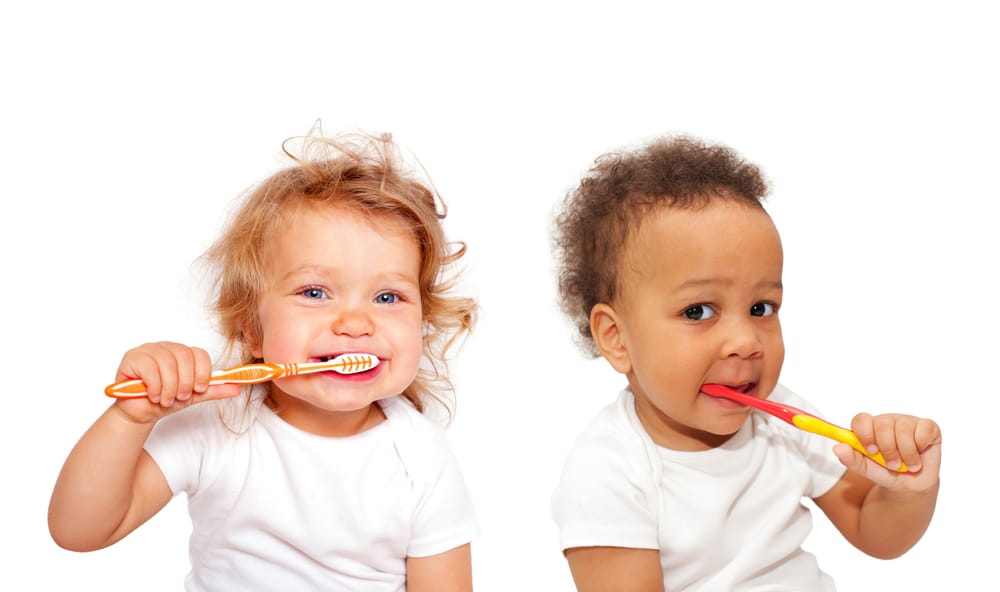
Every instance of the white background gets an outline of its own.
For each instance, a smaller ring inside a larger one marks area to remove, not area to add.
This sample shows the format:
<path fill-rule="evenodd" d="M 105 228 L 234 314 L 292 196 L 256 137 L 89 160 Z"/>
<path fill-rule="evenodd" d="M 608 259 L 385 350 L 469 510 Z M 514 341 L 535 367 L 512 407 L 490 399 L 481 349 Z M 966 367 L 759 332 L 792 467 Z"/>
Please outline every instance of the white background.
<path fill-rule="evenodd" d="M 216 235 L 235 196 L 282 165 L 278 144 L 322 119 L 326 131 L 388 131 L 423 162 L 449 206 L 448 233 L 469 243 L 464 286 L 483 306 L 477 331 L 452 365 L 460 399 L 450 433 L 475 498 L 484 533 L 473 546 L 476 589 L 569 591 L 573 588 L 546 505 L 565 451 L 598 408 L 612 400 L 623 381 L 604 362 L 587 360 L 576 350 L 556 303 L 548 234 L 552 209 L 598 154 L 664 133 L 685 132 L 731 145 L 765 170 L 774 185 L 768 207 L 780 228 L 786 251 L 784 326 L 788 353 L 782 380 L 841 424 L 858 411 L 902 411 L 938 419 L 946 442 L 939 509 L 925 539 L 900 560 L 878 562 L 855 551 L 818 515 L 808 546 L 844 590 L 989 588 L 996 577 L 996 461 L 998 336 L 997 239 L 997 20 L 975 3 L 843 2 L 821 9 L 794 2 L 602 4 L 497 2 L 489 6 L 326 2 L 91 2 L 7 3 L 0 14 L 0 129 L 2 294 L 5 419 L 0 435 L 3 526 L 0 555 L 5 580 L 32 590 L 177 590 L 186 571 L 189 524 L 182 498 L 114 548 L 82 555 L 58 549 L 46 533 L 46 506 L 58 469 L 74 442 L 108 403 L 102 393 L 125 349 L 144 341 L 167 339 L 216 347 L 189 266 Z"/>

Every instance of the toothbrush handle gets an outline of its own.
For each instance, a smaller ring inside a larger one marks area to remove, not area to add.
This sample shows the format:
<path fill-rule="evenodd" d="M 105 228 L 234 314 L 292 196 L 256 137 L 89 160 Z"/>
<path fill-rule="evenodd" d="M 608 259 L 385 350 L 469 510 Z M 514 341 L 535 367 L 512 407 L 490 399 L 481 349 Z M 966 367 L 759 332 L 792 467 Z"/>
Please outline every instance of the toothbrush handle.
<path fill-rule="evenodd" d="M 251 384 L 269 381 L 283 376 L 295 374 L 298 370 L 296 364 L 281 364 L 253 363 L 217 371 L 212 373 L 209 385 L 214 385 L 226 383 Z M 109 385 L 105 390 L 106 395 L 113 398 L 141 398 L 147 395 L 146 386 L 140 379 L 132 379 Z"/>
<path fill-rule="evenodd" d="M 847 444 L 865 456 L 873 460 L 882 466 L 888 468 L 886 462 L 880 452 L 871 453 L 866 450 L 853 431 L 834 425 L 806 412 L 802 412 L 792 418 L 793 425 L 805 431 L 827 437 L 836 441 Z M 900 467 L 895 469 L 899 472 L 908 472 L 905 463 L 900 463 Z"/>
<path fill-rule="evenodd" d="M 823 436 L 848 445 L 867 457 L 873 460 L 882 466 L 888 468 L 883 456 L 878 452 L 873 454 L 868 452 L 861 443 L 853 431 L 832 424 L 812 414 L 792 406 L 765 399 L 761 399 L 733 390 L 725 385 L 713 384 L 705 384 L 701 386 L 703 392 L 711 396 L 729 399 L 770 414 L 804 431 Z M 902 472 L 907 472 L 906 464 L 901 463 L 897 471 Z"/>

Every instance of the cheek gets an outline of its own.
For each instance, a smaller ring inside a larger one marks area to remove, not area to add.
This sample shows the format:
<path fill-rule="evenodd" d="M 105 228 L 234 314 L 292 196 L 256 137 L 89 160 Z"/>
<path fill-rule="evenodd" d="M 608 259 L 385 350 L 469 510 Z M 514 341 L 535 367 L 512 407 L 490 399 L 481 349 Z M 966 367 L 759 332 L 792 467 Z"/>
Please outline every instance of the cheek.
<path fill-rule="evenodd" d="M 302 354 L 302 349 L 308 342 L 307 327 L 291 318 L 283 318 L 279 315 L 270 314 L 266 311 L 262 310 L 259 316 L 259 325 L 260 345 L 255 348 L 255 355 L 269 361 L 282 361 L 297 360 Z"/>
<path fill-rule="evenodd" d="M 783 357 L 784 354 L 784 349 L 783 336 L 781 328 L 780 321 L 776 318 L 773 326 L 768 334 L 769 343 L 776 353 L 780 352 Z"/>
<path fill-rule="evenodd" d="M 711 348 L 707 348 L 696 340 L 675 338 L 676 334 L 662 332 L 660 338 L 633 344 L 635 349 L 631 350 L 632 371 L 636 378 L 650 387 L 656 386 L 660 390 L 674 391 L 680 385 L 684 385 L 699 380 L 706 368 L 715 358 Z"/>
<path fill-rule="evenodd" d="M 765 346 L 765 359 L 770 366 L 774 369 L 775 373 L 779 372 L 783 364 L 785 353 L 785 348 L 780 327 L 776 327 L 774 331 L 768 334 Z"/>
<path fill-rule="evenodd" d="M 397 361 L 414 367 L 414 372 L 419 366 L 424 350 L 424 344 L 423 323 L 418 319 L 410 319 L 405 321 L 401 319 L 399 323 L 394 323 L 391 329 L 391 340 Z"/>
<path fill-rule="evenodd" d="M 424 347 L 424 336 L 422 323 L 416 323 L 401 329 L 401 343 L 405 344 L 404 348 L 409 351 L 413 352 L 416 357 L 421 357 Z"/>

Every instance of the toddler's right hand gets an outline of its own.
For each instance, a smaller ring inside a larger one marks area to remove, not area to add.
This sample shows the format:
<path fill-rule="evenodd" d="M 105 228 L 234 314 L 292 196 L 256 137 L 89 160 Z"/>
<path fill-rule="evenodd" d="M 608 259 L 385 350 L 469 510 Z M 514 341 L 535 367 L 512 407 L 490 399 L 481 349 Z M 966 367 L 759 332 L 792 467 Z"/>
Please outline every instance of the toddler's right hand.
<path fill-rule="evenodd" d="M 146 343 L 130 350 L 123 357 L 116 375 L 116 381 L 139 379 L 146 385 L 147 397 L 116 400 L 117 407 L 130 420 L 137 423 L 151 423 L 169 414 L 199 402 L 236 396 L 240 393 L 240 386 L 235 384 L 224 384 L 209 386 L 212 370 L 210 357 L 205 350 L 171 342 Z"/>

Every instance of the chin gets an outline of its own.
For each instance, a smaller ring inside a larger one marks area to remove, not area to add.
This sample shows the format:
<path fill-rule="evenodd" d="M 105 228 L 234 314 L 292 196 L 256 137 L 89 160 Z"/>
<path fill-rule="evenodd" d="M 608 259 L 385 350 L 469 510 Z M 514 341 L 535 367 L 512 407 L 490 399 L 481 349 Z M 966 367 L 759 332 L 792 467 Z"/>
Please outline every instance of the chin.
<path fill-rule="evenodd" d="M 734 435 L 742 429 L 746 422 L 747 416 L 745 416 L 737 422 L 735 421 L 725 421 L 720 425 L 716 425 L 715 429 L 707 430 L 707 432 L 715 436 L 728 438 Z"/>
<path fill-rule="evenodd" d="M 366 397 L 362 398 L 337 397 L 321 400 L 323 401 L 312 402 L 313 405 L 329 412 L 355 412 L 363 410 L 367 408 L 372 404 L 376 404 L 379 398 Z"/>

